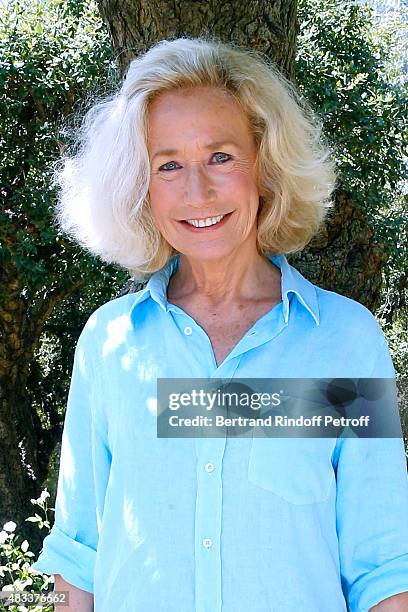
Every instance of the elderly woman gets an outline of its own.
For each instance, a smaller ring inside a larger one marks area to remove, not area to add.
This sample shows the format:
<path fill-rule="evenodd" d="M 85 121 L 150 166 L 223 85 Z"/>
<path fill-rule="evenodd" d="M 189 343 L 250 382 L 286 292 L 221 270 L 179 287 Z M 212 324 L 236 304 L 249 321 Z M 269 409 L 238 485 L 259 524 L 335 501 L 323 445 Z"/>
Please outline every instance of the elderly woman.
<path fill-rule="evenodd" d="M 316 116 L 276 68 L 258 54 L 206 39 L 180 39 L 158 44 L 132 62 L 118 94 L 96 105 L 85 118 L 79 150 L 61 167 L 58 220 L 62 228 L 88 251 L 128 269 L 134 278 L 149 278 L 143 290 L 116 298 L 96 309 L 85 324 L 77 344 L 63 434 L 55 522 L 33 569 L 56 575 L 55 589 L 69 592 L 71 610 L 163 612 L 344 612 L 408 610 L 408 497 L 404 450 L 401 438 L 299 437 L 157 436 L 157 379 L 393 378 L 395 373 L 384 336 L 372 314 L 360 303 L 314 285 L 288 264 L 284 254 L 301 250 L 318 230 L 327 209 L 336 178 Z"/>

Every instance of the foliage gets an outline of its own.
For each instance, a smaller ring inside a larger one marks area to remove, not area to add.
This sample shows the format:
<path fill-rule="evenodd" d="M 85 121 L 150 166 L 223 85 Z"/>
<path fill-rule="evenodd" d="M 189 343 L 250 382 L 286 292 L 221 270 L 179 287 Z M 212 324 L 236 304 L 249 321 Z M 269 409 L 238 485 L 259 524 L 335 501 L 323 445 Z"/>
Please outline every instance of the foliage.
<path fill-rule="evenodd" d="M 35 555 L 29 548 L 28 540 L 21 541 L 21 537 L 15 533 L 16 525 L 12 520 L 5 524 L 0 532 L 0 583 L 2 591 L 17 591 L 21 593 L 27 593 L 45 594 L 50 592 L 50 587 L 54 582 L 54 576 L 49 576 L 38 572 L 34 573 L 30 571 Z M 47 500 L 50 496 L 49 491 L 45 488 L 38 499 L 31 499 L 31 503 L 37 507 L 34 515 L 27 518 L 29 522 L 35 523 L 40 530 L 45 530 L 44 538 L 50 531 L 49 513 L 54 512 L 54 508 L 49 508 Z M 0 611 L 19 612 L 25 612 L 29 610 L 33 612 L 52 612 L 54 605 L 41 606 L 37 605 L 12 605 L 5 607 L 0 599 Z"/>
<path fill-rule="evenodd" d="M 17 286 L 17 297 L 28 319 L 36 320 L 38 307 L 45 306 L 58 291 L 71 296 L 52 309 L 30 368 L 29 389 L 32 404 L 39 414 L 46 429 L 58 426 L 56 406 L 62 418 L 72 364 L 74 344 L 91 310 L 112 297 L 127 278 L 127 272 L 104 264 L 75 245 L 60 232 L 53 219 L 54 190 L 52 186 L 53 164 L 68 145 L 76 127 L 76 118 L 84 106 L 114 84 L 115 64 L 107 33 L 98 14 L 96 3 L 60 0 L 10 0 L 0 6 L 0 275 L 0 303 L 10 304 L 10 286 Z M 71 294 L 72 287 L 82 282 L 83 287 Z"/>
<path fill-rule="evenodd" d="M 408 223 L 406 176 L 407 80 L 403 72 L 404 42 L 401 36 L 408 13 L 397 12 L 386 19 L 383 14 L 379 15 L 369 4 L 350 1 L 340 2 L 333 0 L 299 0 L 299 14 L 300 28 L 296 61 L 298 85 L 322 119 L 325 131 L 333 144 L 340 177 L 355 200 L 366 212 L 379 242 L 384 244 L 387 261 L 384 271 L 383 305 L 378 315 L 390 342 L 396 368 L 401 375 L 406 373 L 407 355 L 408 291 L 407 287 Z"/>
<path fill-rule="evenodd" d="M 395 190 L 401 190 L 401 179 L 406 168 L 404 133 L 406 128 L 407 104 L 406 88 L 404 84 L 391 78 L 393 73 L 388 68 L 396 25 L 390 26 L 390 31 L 382 31 L 382 38 L 377 37 L 378 22 L 374 12 L 368 5 L 358 6 L 353 2 L 339 3 L 334 0 L 300 0 L 301 31 L 298 40 L 297 70 L 300 87 L 322 116 L 326 133 L 334 143 L 339 170 L 346 179 L 348 186 L 373 217 L 384 207 L 388 208 L 394 201 Z"/>
<path fill-rule="evenodd" d="M 73 109 L 75 100 L 82 99 L 87 91 L 97 85 L 101 74 L 112 62 L 105 34 L 93 3 L 78 17 L 70 12 L 69 4 L 56 0 L 30 2 L 12 0 L 0 12 L 0 121 L 2 137 L 0 142 L 1 162 L 1 205 L 0 216 L 1 237 L 0 264 L 15 263 L 21 284 L 26 290 L 43 291 L 54 285 L 59 276 L 74 276 L 77 268 L 85 264 L 84 256 L 63 243 L 57 229 L 49 222 L 54 194 L 50 187 L 52 168 L 51 162 L 58 157 L 64 144 L 60 137 L 61 122 Z"/>

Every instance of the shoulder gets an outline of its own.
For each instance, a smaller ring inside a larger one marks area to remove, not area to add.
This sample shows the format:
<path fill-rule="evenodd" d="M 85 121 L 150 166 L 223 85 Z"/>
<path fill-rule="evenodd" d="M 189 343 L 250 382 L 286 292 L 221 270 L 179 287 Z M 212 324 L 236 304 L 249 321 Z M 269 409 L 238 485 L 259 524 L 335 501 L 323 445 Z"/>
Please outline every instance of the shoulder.
<path fill-rule="evenodd" d="M 338 339 L 341 333 L 346 337 L 367 333 L 372 339 L 372 335 L 381 337 L 382 331 L 373 313 L 365 306 L 359 302 L 335 291 L 322 288 L 307 278 L 295 267 L 289 264 L 285 258 L 281 256 L 280 266 L 282 271 L 283 281 L 291 289 L 293 288 L 298 298 L 307 308 L 318 324 L 319 333 Z"/>
<path fill-rule="evenodd" d="M 123 295 L 113 299 L 99 306 L 92 312 L 86 321 L 77 343 L 85 344 L 90 342 L 95 346 L 98 342 L 105 341 L 110 337 L 114 336 L 118 339 L 129 330 L 131 325 L 130 316 L 131 310 L 136 301 L 140 300 L 143 290 Z"/>
<path fill-rule="evenodd" d="M 375 332 L 380 332 L 381 328 L 374 314 L 365 306 L 359 302 L 344 295 L 315 286 L 316 294 L 319 307 L 319 315 L 321 324 L 335 327 L 346 328 L 350 330 L 363 330 Z"/>
<path fill-rule="evenodd" d="M 135 293 L 126 294 L 122 296 L 113 299 L 101 305 L 93 311 L 86 322 L 85 327 L 95 328 L 114 320 L 118 317 L 124 316 L 128 316 L 133 305 L 137 300 L 142 292 L 142 290 Z"/>
<path fill-rule="evenodd" d="M 320 312 L 320 328 L 324 335 L 336 343 L 339 350 L 350 358 L 356 359 L 369 368 L 372 375 L 394 377 L 395 371 L 391 359 L 389 349 L 385 335 L 375 315 L 366 307 L 357 301 L 335 292 L 326 290 L 315 286 Z"/>

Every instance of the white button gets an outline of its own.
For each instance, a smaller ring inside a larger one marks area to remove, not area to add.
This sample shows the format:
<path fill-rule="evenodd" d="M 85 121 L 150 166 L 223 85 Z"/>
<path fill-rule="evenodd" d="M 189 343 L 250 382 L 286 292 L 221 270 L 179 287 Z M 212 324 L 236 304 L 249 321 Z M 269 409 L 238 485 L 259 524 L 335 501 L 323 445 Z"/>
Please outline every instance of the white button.
<path fill-rule="evenodd" d="M 207 472 L 212 472 L 215 468 L 214 469 L 214 464 L 210 463 L 206 463 L 204 467 Z"/>
<path fill-rule="evenodd" d="M 212 545 L 212 540 L 209 538 L 205 538 L 203 541 L 204 548 L 205 546 L 207 549 L 211 547 Z"/>
<path fill-rule="evenodd" d="M 186 326 L 184 329 L 184 333 L 187 335 L 191 335 L 192 331 L 192 328 L 190 326 Z"/>

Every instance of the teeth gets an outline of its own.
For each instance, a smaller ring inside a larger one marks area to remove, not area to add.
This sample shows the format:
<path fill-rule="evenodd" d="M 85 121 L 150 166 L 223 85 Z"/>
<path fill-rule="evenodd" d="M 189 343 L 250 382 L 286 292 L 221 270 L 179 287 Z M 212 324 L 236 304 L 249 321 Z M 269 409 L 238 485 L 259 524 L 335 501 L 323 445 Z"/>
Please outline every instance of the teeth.
<path fill-rule="evenodd" d="M 205 227 L 210 226 L 219 222 L 223 219 L 224 215 L 220 215 L 220 216 L 209 218 L 198 220 L 186 220 L 189 224 L 194 226 L 197 227 Z"/>

